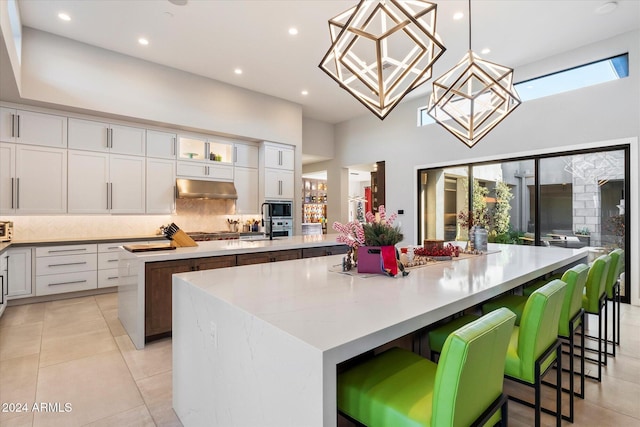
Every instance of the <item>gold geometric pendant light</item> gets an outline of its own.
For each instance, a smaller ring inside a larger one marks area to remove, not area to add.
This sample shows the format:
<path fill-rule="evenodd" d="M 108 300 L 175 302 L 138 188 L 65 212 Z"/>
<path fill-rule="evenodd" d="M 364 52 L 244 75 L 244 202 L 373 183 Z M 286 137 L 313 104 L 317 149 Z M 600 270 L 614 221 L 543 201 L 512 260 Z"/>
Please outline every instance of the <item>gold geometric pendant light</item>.
<path fill-rule="evenodd" d="M 521 102 L 513 85 L 513 69 L 481 59 L 471 50 L 471 1 L 469 0 L 469 51 L 457 65 L 433 82 L 433 91 L 430 97 L 427 112 L 438 123 L 471 148 L 518 106 Z"/>
<path fill-rule="evenodd" d="M 431 78 L 432 66 L 445 50 L 436 33 L 436 4 L 421 0 L 410 1 L 390 0 L 362 0 L 356 5 L 328 21 L 332 44 L 319 66 L 342 87 L 381 119 L 384 119 L 406 94 Z"/>

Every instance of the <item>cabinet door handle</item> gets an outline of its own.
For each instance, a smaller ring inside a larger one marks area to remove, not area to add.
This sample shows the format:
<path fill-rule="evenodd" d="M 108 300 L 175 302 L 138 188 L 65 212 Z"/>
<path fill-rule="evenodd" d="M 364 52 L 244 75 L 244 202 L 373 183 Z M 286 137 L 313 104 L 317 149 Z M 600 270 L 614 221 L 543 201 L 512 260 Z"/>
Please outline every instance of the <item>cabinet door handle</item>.
<path fill-rule="evenodd" d="M 16 178 L 16 209 L 19 209 L 20 207 L 20 185 L 19 187 L 20 179 L 18 178 Z"/>
<path fill-rule="evenodd" d="M 108 184 L 110 185 L 109 198 L 110 196 L 110 209 L 113 209 L 113 183 Z"/>
<path fill-rule="evenodd" d="M 107 277 L 107 280 L 114 280 L 119 278 L 119 276 L 111 276 Z"/>
<path fill-rule="evenodd" d="M 118 262 L 118 259 L 111 259 L 107 261 L 109 263 L 114 262 Z"/>
<path fill-rule="evenodd" d="M 14 179 L 12 176 L 11 181 L 11 209 L 14 209 L 15 205 L 14 207 L 15 192 L 14 183 Z"/>
<path fill-rule="evenodd" d="M 65 249 L 53 250 L 49 250 L 46 252 L 51 253 L 70 252 L 81 251 L 85 251 L 88 249 L 86 248 L 76 248 L 74 249 Z"/>
<path fill-rule="evenodd" d="M 20 138 L 20 114 L 16 115 L 17 121 L 16 131 L 17 131 L 16 137 Z"/>
<path fill-rule="evenodd" d="M 11 137 L 15 137 L 15 131 L 16 115 L 12 113 L 11 116 Z"/>
<path fill-rule="evenodd" d="M 238 150 L 237 146 L 234 146 L 234 157 L 233 162 L 236 163 L 237 163 L 237 150 Z"/>
<path fill-rule="evenodd" d="M 53 264 L 49 264 L 48 267 L 68 266 L 77 265 L 83 265 L 87 264 L 86 260 L 85 262 L 75 262 L 69 263 Z"/>
<path fill-rule="evenodd" d="M 85 283 L 88 281 L 86 280 L 78 280 L 76 281 L 61 282 L 53 283 L 49 283 L 48 286 L 54 286 L 72 284 L 76 284 Z"/>
<path fill-rule="evenodd" d="M 106 131 L 106 148 L 109 148 L 110 129 L 107 126 Z"/>
<path fill-rule="evenodd" d="M 173 137 L 172 152 L 172 156 L 176 156 L 177 148 L 177 138 L 175 137 Z"/>
<path fill-rule="evenodd" d="M 109 184 L 107 181 L 106 186 L 106 209 L 109 209 Z"/>
<path fill-rule="evenodd" d="M 279 151 L 279 165 L 282 166 L 283 162 L 283 155 L 282 151 Z"/>

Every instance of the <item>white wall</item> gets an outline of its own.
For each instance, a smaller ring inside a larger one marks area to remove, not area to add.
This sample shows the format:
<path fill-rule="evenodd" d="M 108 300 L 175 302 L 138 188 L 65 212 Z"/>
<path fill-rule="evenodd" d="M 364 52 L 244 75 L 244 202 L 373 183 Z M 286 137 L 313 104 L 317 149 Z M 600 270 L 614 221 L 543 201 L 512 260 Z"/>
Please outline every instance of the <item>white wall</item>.
<path fill-rule="evenodd" d="M 124 55 L 32 29 L 26 28 L 24 32 L 21 94 L 24 102 L 35 101 L 65 108 L 72 107 L 90 113 L 110 114 L 140 120 L 257 140 L 266 140 L 300 146 L 302 139 L 302 111 L 300 105 Z"/>
<path fill-rule="evenodd" d="M 331 159 L 335 156 L 334 141 L 334 126 L 330 124 L 316 120 L 303 117 L 302 128 L 303 154 L 325 159 Z"/>
<path fill-rule="evenodd" d="M 417 99 L 401 104 L 382 122 L 371 114 L 336 125 L 336 164 L 341 165 L 363 164 L 385 159 L 386 173 L 386 207 L 392 210 L 405 209 L 405 216 L 401 218 L 406 243 L 416 243 L 416 219 L 417 201 L 416 172 L 418 168 L 449 165 L 484 159 L 502 159 L 527 153 L 569 150 L 577 146 L 598 145 L 602 142 L 625 138 L 624 142 L 632 145 L 632 162 L 638 163 L 638 138 L 640 130 L 640 32 L 635 31 L 515 70 L 515 77 L 518 81 L 616 55 L 629 51 L 630 74 L 627 78 L 524 103 L 471 150 L 437 124 L 420 127 L 416 126 L 416 109 L 427 104 L 427 99 Z M 638 259 L 640 232 L 636 213 L 633 226 L 631 259 Z M 639 287 L 633 291 L 635 304 L 640 305 L 640 281 L 637 270 L 631 281 Z M 639 195 L 639 178 L 632 165 L 632 194 Z M 340 198 L 346 204 L 347 194 Z"/>

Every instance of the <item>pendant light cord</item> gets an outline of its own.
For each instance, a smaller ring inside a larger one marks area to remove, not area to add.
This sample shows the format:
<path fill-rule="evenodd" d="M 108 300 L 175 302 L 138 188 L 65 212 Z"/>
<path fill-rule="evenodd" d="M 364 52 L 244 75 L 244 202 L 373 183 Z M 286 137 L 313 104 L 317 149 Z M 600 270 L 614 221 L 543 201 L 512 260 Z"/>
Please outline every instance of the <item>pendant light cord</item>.
<path fill-rule="evenodd" d="M 469 27 L 468 36 L 469 38 L 468 42 L 469 46 L 469 51 L 471 51 L 472 50 L 471 45 L 471 0 L 468 0 L 468 19 Z"/>

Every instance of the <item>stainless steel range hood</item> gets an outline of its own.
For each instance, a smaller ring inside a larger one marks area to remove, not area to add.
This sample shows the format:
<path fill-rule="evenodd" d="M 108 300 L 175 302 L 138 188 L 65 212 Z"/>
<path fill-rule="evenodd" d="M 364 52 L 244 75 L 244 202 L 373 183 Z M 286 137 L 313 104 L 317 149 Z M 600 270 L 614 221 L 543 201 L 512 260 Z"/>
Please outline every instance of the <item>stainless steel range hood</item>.
<path fill-rule="evenodd" d="M 234 200 L 238 198 L 236 189 L 233 182 L 211 181 L 184 179 L 177 179 L 176 182 L 177 193 L 176 197 L 180 199 L 232 199 Z"/>

